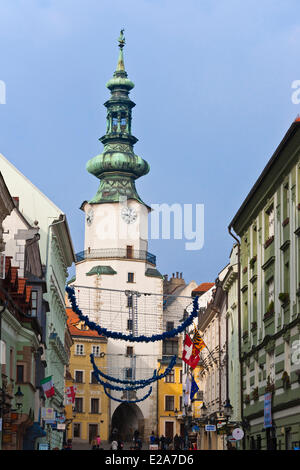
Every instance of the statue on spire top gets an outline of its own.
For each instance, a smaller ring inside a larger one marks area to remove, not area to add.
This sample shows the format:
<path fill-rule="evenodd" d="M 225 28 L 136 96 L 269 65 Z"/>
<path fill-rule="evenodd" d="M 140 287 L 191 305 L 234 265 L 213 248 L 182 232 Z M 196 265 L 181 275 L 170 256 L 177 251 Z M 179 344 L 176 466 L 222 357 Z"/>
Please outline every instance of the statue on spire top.
<path fill-rule="evenodd" d="M 119 47 L 122 49 L 123 48 L 125 44 L 124 30 L 123 28 L 120 32 L 120 35 L 118 39 L 119 45 Z"/>

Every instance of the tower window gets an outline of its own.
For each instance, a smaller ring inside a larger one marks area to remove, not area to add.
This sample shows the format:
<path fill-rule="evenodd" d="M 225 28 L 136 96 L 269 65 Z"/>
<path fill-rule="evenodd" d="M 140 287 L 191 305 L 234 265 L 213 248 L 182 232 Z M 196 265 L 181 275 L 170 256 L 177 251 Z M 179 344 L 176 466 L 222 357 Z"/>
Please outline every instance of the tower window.
<path fill-rule="evenodd" d="M 121 126 L 121 130 L 123 131 L 126 130 L 126 126 L 127 122 L 126 117 L 121 117 L 121 124 L 120 122 Z"/>
<path fill-rule="evenodd" d="M 126 282 L 133 283 L 134 281 L 134 273 L 128 273 L 128 281 Z"/>
<path fill-rule="evenodd" d="M 115 116 L 113 116 L 112 119 L 112 131 L 115 132 L 117 131 L 118 123 L 118 118 Z"/>
<path fill-rule="evenodd" d="M 128 319 L 127 322 L 127 329 L 131 331 L 132 331 L 133 327 L 133 321 L 132 319 Z"/>

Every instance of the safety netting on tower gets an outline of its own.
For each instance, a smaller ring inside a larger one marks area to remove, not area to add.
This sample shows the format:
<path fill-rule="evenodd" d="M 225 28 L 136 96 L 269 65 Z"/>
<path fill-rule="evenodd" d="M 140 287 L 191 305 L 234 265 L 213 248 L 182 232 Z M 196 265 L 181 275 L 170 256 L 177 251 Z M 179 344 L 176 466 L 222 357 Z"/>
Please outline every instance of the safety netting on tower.
<path fill-rule="evenodd" d="M 176 337 L 192 324 L 198 313 L 198 298 L 173 294 L 161 294 L 85 286 L 73 285 L 66 288 L 72 308 L 79 318 L 87 327 L 108 338 L 130 342 L 125 354 L 121 341 L 108 342 L 105 366 L 100 368 L 96 364 L 95 357 L 91 353 L 91 362 L 93 366 L 93 375 L 97 382 L 103 386 L 105 392 L 111 399 L 121 402 L 136 402 L 145 400 L 151 394 L 154 383 L 170 374 L 176 362 L 177 358 L 175 351 L 164 351 L 162 345 L 164 340 Z M 162 372 L 157 361 L 164 356 L 167 364 Z M 138 347 L 136 343 L 147 343 L 147 345 Z M 147 387 L 148 391 L 141 390 Z"/>
<path fill-rule="evenodd" d="M 178 335 L 186 328 L 193 323 L 198 311 L 195 307 L 192 296 L 182 296 L 174 294 L 160 294 L 130 290 L 123 290 L 74 285 L 66 288 L 70 302 L 76 307 L 75 312 L 85 318 L 87 326 L 101 333 L 108 337 L 110 333 L 116 333 L 112 337 L 116 339 L 127 339 L 131 341 L 154 341 Z"/>

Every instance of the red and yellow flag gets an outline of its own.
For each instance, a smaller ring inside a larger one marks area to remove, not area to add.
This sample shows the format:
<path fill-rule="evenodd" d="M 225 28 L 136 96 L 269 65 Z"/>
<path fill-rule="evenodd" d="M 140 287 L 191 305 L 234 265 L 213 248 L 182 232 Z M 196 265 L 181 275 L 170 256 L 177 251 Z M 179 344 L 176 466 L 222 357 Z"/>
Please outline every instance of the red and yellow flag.
<path fill-rule="evenodd" d="M 193 342 L 194 346 L 199 352 L 206 347 L 206 345 L 200 335 L 198 330 L 195 325 L 194 328 Z"/>

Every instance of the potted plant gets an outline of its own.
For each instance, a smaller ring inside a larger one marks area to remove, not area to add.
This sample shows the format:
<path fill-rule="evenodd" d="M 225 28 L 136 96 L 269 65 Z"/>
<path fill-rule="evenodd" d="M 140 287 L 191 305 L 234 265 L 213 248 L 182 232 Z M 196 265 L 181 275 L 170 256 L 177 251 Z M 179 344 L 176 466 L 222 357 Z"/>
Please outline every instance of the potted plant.
<path fill-rule="evenodd" d="M 270 375 L 268 375 L 267 382 L 265 389 L 266 392 L 273 392 L 275 390 L 275 386 L 273 381 L 271 380 Z"/>
<path fill-rule="evenodd" d="M 253 269 L 256 261 L 257 260 L 257 256 L 255 254 L 255 256 L 251 258 L 249 264 L 251 269 Z"/>
<path fill-rule="evenodd" d="M 257 328 L 257 322 L 252 322 L 251 325 L 251 332 L 255 331 Z"/>
<path fill-rule="evenodd" d="M 245 404 L 249 404 L 250 402 L 250 396 L 248 393 L 246 396 L 245 394 L 244 401 Z"/>
<path fill-rule="evenodd" d="M 266 240 L 266 241 L 264 245 L 265 250 L 271 243 L 272 243 L 274 239 L 274 235 L 270 237 Z"/>
<path fill-rule="evenodd" d="M 282 292 L 281 294 L 280 292 L 278 298 L 282 304 L 282 306 L 286 305 L 289 301 L 289 293 L 286 293 Z"/>
<path fill-rule="evenodd" d="M 255 387 L 252 392 L 252 397 L 254 401 L 257 401 L 259 398 L 259 394 L 258 387 Z"/>
<path fill-rule="evenodd" d="M 290 386 L 290 378 L 287 372 L 285 371 L 284 371 L 282 376 L 283 386 L 283 387 L 285 390 L 289 388 Z"/>
<path fill-rule="evenodd" d="M 268 318 L 272 317 L 272 316 L 274 313 L 274 301 L 271 301 L 264 316 L 264 320 L 268 319 Z"/>

